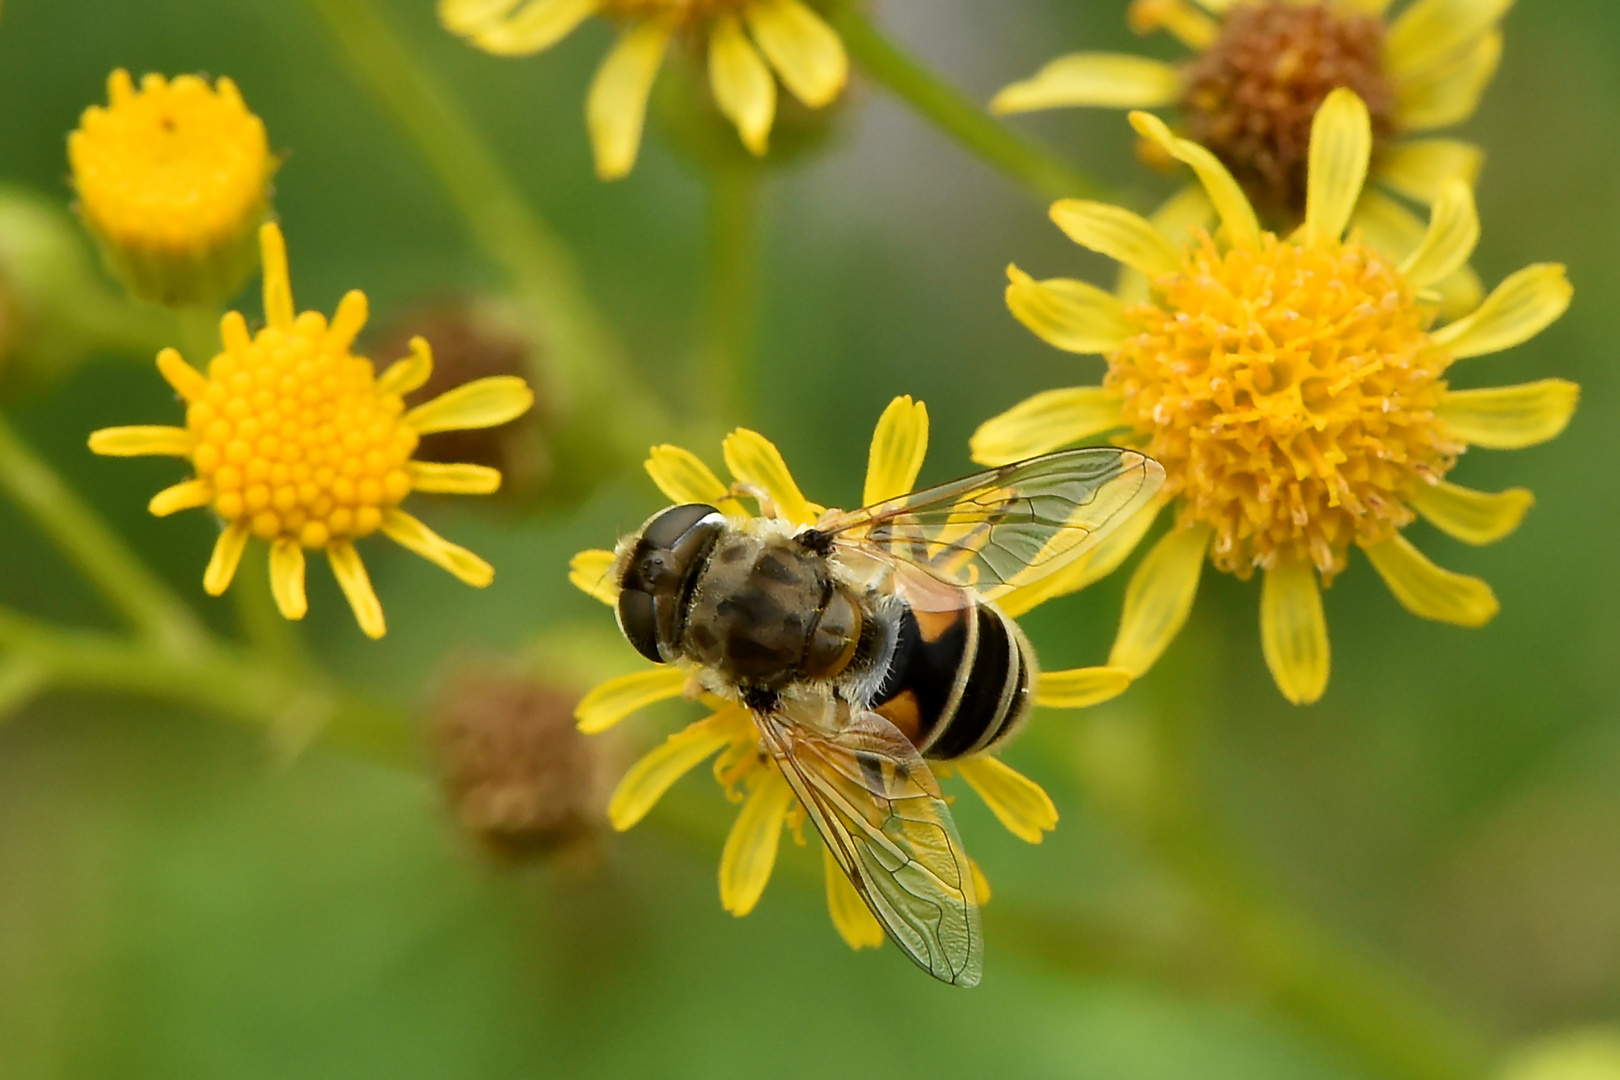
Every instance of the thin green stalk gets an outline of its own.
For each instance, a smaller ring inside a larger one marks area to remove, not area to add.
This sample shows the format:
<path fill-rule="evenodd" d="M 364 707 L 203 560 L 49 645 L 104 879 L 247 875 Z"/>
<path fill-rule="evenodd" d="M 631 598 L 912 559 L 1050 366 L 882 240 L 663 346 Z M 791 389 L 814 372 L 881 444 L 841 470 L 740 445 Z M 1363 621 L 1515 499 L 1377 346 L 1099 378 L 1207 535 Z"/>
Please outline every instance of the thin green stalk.
<path fill-rule="evenodd" d="M 326 24 L 355 74 L 392 114 L 437 177 L 485 254 L 508 276 L 520 299 L 533 307 L 551 347 L 549 358 L 563 377 L 563 389 L 581 401 L 606 400 L 615 403 L 605 414 L 622 423 L 639 447 L 645 445 L 648 422 L 660 423 L 659 411 L 633 381 L 620 348 L 588 292 L 576 262 L 566 244 L 531 207 L 453 95 L 394 30 L 372 0 L 308 0 Z"/>
<path fill-rule="evenodd" d="M 1015 133 L 926 68 L 875 27 L 854 0 L 836 0 L 831 5 L 830 18 L 852 56 L 872 79 L 903 101 L 971 153 L 1021 184 L 1046 204 L 1065 197 L 1098 198 L 1104 188 L 1091 177 Z"/>
<path fill-rule="evenodd" d="M 0 417 L 0 487 L 26 512 L 132 626 L 163 648 L 178 653 L 193 653 L 201 648 L 205 638 L 193 614 L 58 477 L 51 467 L 27 446 L 4 419 Z"/>
<path fill-rule="evenodd" d="M 701 352 L 701 377 L 693 382 L 714 409 L 721 427 L 728 428 L 750 418 L 755 382 L 756 333 L 760 295 L 758 244 L 760 170 L 748 164 L 738 166 L 714 165 L 709 173 L 707 301 L 705 334 Z"/>

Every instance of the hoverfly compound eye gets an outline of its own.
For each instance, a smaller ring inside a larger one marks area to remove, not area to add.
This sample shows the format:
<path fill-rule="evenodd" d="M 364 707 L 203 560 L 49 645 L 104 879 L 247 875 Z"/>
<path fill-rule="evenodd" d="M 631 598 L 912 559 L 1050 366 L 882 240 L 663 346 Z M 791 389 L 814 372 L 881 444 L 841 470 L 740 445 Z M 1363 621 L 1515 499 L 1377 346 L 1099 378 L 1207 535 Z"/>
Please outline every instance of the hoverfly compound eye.
<path fill-rule="evenodd" d="M 617 607 L 618 623 L 626 638 L 641 655 L 655 663 L 664 663 L 659 650 L 654 598 L 650 593 L 626 589 L 620 593 Z"/>
<path fill-rule="evenodd" d="M 649 547 L 655 549 L 674 549 L 683 536 L 696 525 L 712 516 L 720 520 L 724 519 L 715 507 L 704 504 L 682 504 L 662 511 L 651 519 L 642 531 L 642 541 Z"/>

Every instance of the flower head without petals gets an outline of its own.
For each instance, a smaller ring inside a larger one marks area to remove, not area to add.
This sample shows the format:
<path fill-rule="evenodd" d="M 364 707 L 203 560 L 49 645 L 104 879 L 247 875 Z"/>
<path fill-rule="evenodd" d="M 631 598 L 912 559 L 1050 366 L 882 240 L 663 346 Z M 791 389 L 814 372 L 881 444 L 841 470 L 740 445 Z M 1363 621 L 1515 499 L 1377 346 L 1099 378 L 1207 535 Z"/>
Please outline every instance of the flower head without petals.
<path fill-rule="evenodd" d="M 1140 675 L 1160 655 L 1188 616 L 1205 556 L 1220 569 L 1244 578 L 1262 570 L 1262 649 L 1281 690 L 1296 703 L 1320 697 L 1328 677 L 1328 642 L 1318 589 L 1344 568 L 1351 546 L 1363 549 L 1397 598 L 1417 615 L 1471 627 L 1493 617 L 1498 603 L 1486 583 L 1434 567 L 1400 533 L 1418 515 L 1467 543 L 1489 543 L 1514 530 L 1532 500 L 1523 488 L 1487 495 L 1444 480 L 1466 447 L 1522 448 L 1555 436 L 1566 426 L 1579 394 L 1560 379 L 1486 390 L 1454 390 L 1446 378 L 1456 360 L 1507 349 L 1534 336 L 1563 313 L 1572 294 L 1562 266 L 1538 264 L 1511 276 L 1468 315 L 1436 329 L 1437 284 L 1466 261 L 1480 235 L 1470 187 L 1454 179 L 1438 194 L 1428 232 L 1405 256 L 1383 249 L 1350 224 L 1367 171 L 1373 138 L 1368 110 L 1351 90 L 1330 93 L 1313 122 L 1306 216 L 1299 231 L 1284 238 L 1264 231 L 1236 181 L 1209 150 L 1175 136 L 1149 113 L 1131 114 L 1138 133 L 1196 172 L 1223 228 L 1216 235 L 1172 220 L 1150 221 L 1104 204 L 1067 200 L 1053 205 L 1052 218 L 1075 241 L 1119 260 L 1141 277 L 1125 300 L 1073 280 L 1038 281 L 1012 267 L 1007 297 L 1014 315 L 1045 340 L 1069 351 L 1104 354 L 1109 368 L 1102 386 L 1047 391 L 984 424 L 973 438 L 974 458 L 991 464 L 1012 460 L 1113 431 L 1160 460 L 1168 475 L 1163 497 L 1177 502 L 1177 524 L 1142 561 L 1127 592 L 1126 609 L 1110 662 Z"/>
<path fill-rule="evenodd" d="M 138 90 L 127 71 L 119 69 L 108 80 L 109 105 L 87 108 L 78 129 L 70 134 L 68 150 L 80 215 L 101 244 L 110 268 L 138 297 L 169 305 L 220 304 L 238 291 L 256 268 L 256 230 L 269 214 L 269 183 L 278 163 L 270 151 L 263 123 L 247 109 L 233 81 L 220 77 L 212 87 L 200 77 L 185 75 L 169 80 L 153 73 L 144 77 Z"/>
<path fill-rule="evenodd" d="M 305 614 L 305 549 L 324 550 L 365 634 L 379 638 L 385 631 L 383 614 L 353 543 L 377 531 L 480 588 L 493 581 L 493 569 L 483 560 L 437 535 L 398 506 L 414 490 L 480 495 L 497 490 L 501 474 L 484 466 L 415 461 L 413 455 L 422 434 L 503 424 L 526 411 L 534 398 L 524 381 L 511 376 L 473 381 L 406 412 L 401 396 L 426 381 L 433 365 L 426 340 L 414 339 L 411 354 L 377 376 L 370 360 L 352 355 L 351 344 L 368 316 L 365 295 L 355 290 L 344 296 L 331 322 L 313 310 L 295 314 L 282 235 L 273 223 L 262 227 L 266 328 L 250 336 L 244 317 L 233 311 L 221 320 L 222 349 L 200 372 L 170 348 L 158 355 L 158 370 L 187 404 L 186 427 L 143 426 L 104 429 L 91 434 L 90 449 L 106 456 L 167 455 L 188 459 L 195 476 L 155 495 L 149 509 L 158 516 L 196 507 L 210 507 L 224 526 L 203 580 L 206 591 L 219 596 L 229 585 L 250 536 L 268 542 L 272 589 L 283 616 L 296 620 Z"/>
<path fill-rule="evenodd" d="M 587 123 L 600 179 L 618 179 L 630 173 L 638 154 L 649 94 L 671 40 L 678 37 L 705 53 L 713 97 L 722 114 L 735 125 L 742 142 L 753 155 L 765 155 L 777 110 L 777 81 L 808 109 L 831 104 L 847 82 L 848 60 L 839 36 L 802 0 L 439 0 L 439 16 L 445 27 L 487 52 L 508 56 L 533 54 L 551 47 L 594 13 L 610 18 L 622 26 L 615 45 L 596 73 L 587 100 Z"/>
<path fill-rule="evenodd" d="M 603 731 L 651 703 L 682 696 L 701 697 L 711 714 L 667 738 L 627 772 L 610 802 L 609 817 L 621 831 L 637 823 L 681 776 L 712 757 L 714 777 L 741 809 L 725 846 L 719 873 L 722 906 L 740 917 L 754 909 L 770 877 L 784 826 L 801 839 L 804 814 L 773 758 L 762 751 L 757 729 L 745 708 L 701 691 L 694 669 L 683 661 L 644 669 L 603 683 L 585 696 L 576 712 L 582 731 Z M 760 514 L 809 527 L 824 511 L 803 496 L 776 447 L 756 432 L 740 428 L 724 439 L 724 458 L 734 481 L 728 485 L 692 453 L 675 446 L 654 446 L 645 467 L 661 491 L 675 503 L 707 503 L 738 519 L 751 515 L 743 500 L 755 503 Z M 1042 788 L 991 756 L 930 765 L 940 778 L 960 776 L 1011 832 L 1034 844 L 1056 824 L 1057 812 Z M 927 450 L 927 414 L 923 404 L 901 396 L 883 413 L 872 441 L 863 502 L 876 503 L 911 491 Z M 1130 678 L 1114 668 L 1090 668 L 1042 674 L 1038 701 L 1056 707 L 1076 707 L 1106 700 L 1126 688 Z M 877 947 L 884 933 L 829 854 L 825 857 L 829 911 L 840 934 L 852 948 Z M 616 604 L 615 552 L 598 550 L 577 554 L 569 578 L 578 588 L 609 605 Z M 990 888 L 975 864 L 976 893 L 981 903 L 989 897 Z M 1029 610 L 1040 598 L 1021 597 L 1017 610 Z"/>

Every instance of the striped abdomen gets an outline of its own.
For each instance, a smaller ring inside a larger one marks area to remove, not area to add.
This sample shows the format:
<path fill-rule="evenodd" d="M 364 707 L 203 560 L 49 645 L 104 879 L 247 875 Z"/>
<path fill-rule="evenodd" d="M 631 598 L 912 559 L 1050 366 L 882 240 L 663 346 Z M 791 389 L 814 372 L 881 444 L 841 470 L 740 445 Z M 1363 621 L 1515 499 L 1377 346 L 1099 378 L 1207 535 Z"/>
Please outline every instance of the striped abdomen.
<path fill-rule="evenodd" d="M 1032 688 L 1037 672 L 1032 649 L 1011 619 L 989 604 L 969 601 L 969 605 L 954 611 L 919 613 L 908 607 L 901 613 L 896 644 L 885 676 L 871 706 L 903 732 L 926 758 L 949 760 L 984 752 L 1011 736 L 1032 705 Z"/>

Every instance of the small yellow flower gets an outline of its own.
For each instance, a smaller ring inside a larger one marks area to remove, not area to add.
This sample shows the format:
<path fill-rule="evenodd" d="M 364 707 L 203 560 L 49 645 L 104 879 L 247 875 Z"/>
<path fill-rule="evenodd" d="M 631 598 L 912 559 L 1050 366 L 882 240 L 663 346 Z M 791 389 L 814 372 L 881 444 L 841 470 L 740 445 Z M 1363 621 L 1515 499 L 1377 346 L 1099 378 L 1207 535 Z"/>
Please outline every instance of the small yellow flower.
<path fill-rule="evenodd" d="M 1562 379 L 1480 390 L 1453 390 L 1445 379 L 1454 361 L 1515 347 L 1562 315 L 1572 294 L 1562 265 L 1534 265 L 1509 277 L 1471 313 L 1436 329 L 1433 285 L 1466 261 L 1480 235 L 1471 189 L 1459 179 L 1442 186 L 1422 243 L 1401 258 L 1354 229 L 1344 238 L 1366 175 L 1372 142 L 1369 114 L 1353 91 L 1330 93 L 1313 123 L 1306 221 L 1286 239 L 1261 230 L 1254 210 L 1229 172 L 1208 150 L 1175 136 L 1150 113 L 1131 114 L 1138 133 L 1195 170 L 1224 227 L 1219 234 L 1159 224 L 1106 204 L 1068 200 L 1053 205 L 1052 218 L 1073 240 L 1135 269 L 1142 284 L 1141 301 L 1132 303 L 1076 280 L 1037 281 L 1013 266 L 1006 298 L 1014 315 L 1045 341 L 1071 352 L 1104 354 L 1109 370 L 1102 386 L 1048 390 L 984 424 L 972 439 L 976 461 L 1011 461 L 1119 429 L 1167 469 L 1163 498 L 1177 500 L 1177 525 L 1152 548 L 1129 583 L 1123 622 L 1109 662 L 1140 676 L 1161 654 L 1188 617 L 1205 557 L 1242 579 L 1261 569 L 1261 646 L 1279 688 L 1293 702 L 1313 702 L 1326 688 L 1330 653 L 1318 588 L 1344 569 L 1351 545 L 1361 547 L 1398 600 L 1416 615 L 1474 627 L 1494 617 L 1498 602 L 1485 582 L 1436 568 L 1400 534 L 1417 514 L 1465 543 L 1488 544 L 1514 530 L 1533 499 L 1524 488 L 1486 495 L 1443 480 L 1465 448 L 1517 449 L 1551 439 L 1567 426 L 1579 389 Z M 1050 592 L 1070 591 L 1083 583 L 1065 571 L 1051 583 Z"/>
<path fill-rule="evenodd" d="M 1262 211 L 1275 213 L 1291 227 L 1304 212 L 1309 135 L 1314 114 L 1329 92 L 1341 86 L 1355 91 L 1369 106 L 1375 142 L 1372 177 L 1387 189 L 1424 204 L 1433 203 L 1448 178 L 1474 183 L 1484 157 L 1479 147 L 1450 138 L 1407 138 L 1463 122 L 1472 115 L 1501 58 L 1502 36 L 1497 27 L 1513 0 L 1415 0 L 1391 20 L 1386 0 L 1133 0 L 1129 23 L 1139 33 L 1165 29 L 1198 54 L 1178 65 L 1125 54 L 1077 53 L 1057 58 L 1030 79 L 1006 87 L 992 99 L 992 110 L 1004 114 L 1067 106 L 1178 109 L 1187 137 L 1214 152 Z M 1421 240 L 1422 225 L 1401 203 L 1374 189 L 1364 192 L 1353 223 L 1403 258 Z M 1444 285 L 1449 313 L 1477 306 L 1481 290 L 1472 271 L 1463 266 Z"/>
<path fill-rule="evenodd" d="M 670 41 L 678 34 L 706 52 L 711 89 L 719 109 L 736 126 L 743 144 L 755 155 L 764 155 L 776 113 L 776 79 L 805 106 L 816 109 L 833 102 L 847 81 L 848 59 L 838 35 L 803 0 L 438 0 L 442 25 L 487 52 L 502 56 L 529 55 L 550 48 L 594 13 L 621 23 L 618 40 L 596 73 L 587 99 L 587 123 L 600 179 L 620 179 L 631 171 L 638 154 L 648 97 Z"/>
<path fill-rule="evenodd" d="M 725 909 L 741 917 L 753 909 L 769 880 L 784 826 L 791 826 L 800 839 L 804 814 L 774 760 L 761 749 L 758 732 L 745 708 L 699 692 L 692 667 L 685 661 L 653 667 L 604 682 L 585 696 L 576 712 L 582 731 L 601 732 L 648 705 L 680 696 L 701 696 L 712 714 L 669 737 L 628 772 L 611 799 L 608 816 L 621 831 L 637 823 L 681 776 L 713 756 L 715 779 L 742 808 L 724 847 L 720 871 L 721 900 Z M 776 447 L 756 432 L 740 428 L 724 439 L 723 456 L 735 482 L 727 486 L 694 454 L 669 444 L 653 448 L 645 465 L 655 484 L 674 503 L 707 503 L 736 518 L 750 516 L 741 499 L 756 501 L 760 514 L 809 526 L 824 512 L 803 496 Z M 941 778 L 959 775 L 1011 832 L 1036 844 L 1058 821 L 1055 807 L 1040 786 L 989 755 L 950 763 L 930 762 L 930 768 Z M 903 396 L 892 401 L 880 420 L 872 440 L 863 503 L 876 503 L 911 491 L 926 451 L 928 424 L 925 406 Z M 1090 668 L 1042 674 L 1037 701 L 1048 706 L 1077 707 L 1105 700 L 1126 689 L 1130 676 L 1116 669 Z M 876 947 L 883 942 L 883 931 L 828 853 L 825 858 L 829 911 L 840 934 L 852 948 Z M 617 601 L 613 551 L 594 550 L 578 553 L 571 564 L 570 580 L 584 592 L 612 606 Z M 981 903 L 989 897 L 989 887 L 975 863 L 976 892 Z M 1039 600 L 1025 599 L 1018 610 L 1026 610 Z"/>
<path fill-rule="evenodd" d="M 353 542 L 378 530 L 477 588 L 491 583 L 494 569 L 470 552 L 446 541 L 398 506 L 412 490 L 483 495 L 499 488 L 500 472 L 484 466 L 413 461 L 420 436 L 433 432 L 487 427 L 507 422 L 527 410 L 534 399 L 525 382 L 513 376 L 475 380 L 406 412 L 401 397 L 428 380 L 433 361 L 425 339 L 413 339 L 412 353 L 377 376 L 370 360 L 352 355 L 351 344 L 368 317 L 365 294 L 352 290 L 342 299 L 331 322 L 315 311 L 295 313 L 282 234 L 273 223 L 261 227 L 266 327 L 252 336 L 242 315 L 231 311 L 220 321 L 223 347 L 202 373 L 169 348 L 157 356 L 158 370 L 187 404 L 186 427 L 144 426 L 101 429 L 89 437 L 92 451 L 112 456 L 167 455 L 188 459 L 196 475 L 155 495 L 148 508 L 159 517 L 189 508 L 210 507 L 224 525 L 203 579 L 206 592 L 218 596 L 228 588 L 250 535 L 268 541 L 271 583 L 281 614 L 293 620 L 306 614 L 304 549 L 323 549 L 363 631 L 375 639 L 386 632 L 383 614 Z"/>
<path fill-rule="evenodd" d="M 170 305 L 221 303 L 234 294 L 255 270 L 257 227 L 269 216 L 269 183 L 278 163 L 270 152 L 263 123 L 247 109 L 233 81 L 221 77 L 212 88 L 200 77 L 184 75 L 169 81 L 157 74 L 146 74 L 138 91 L 127 71 L 119 69 L 108 78 L 109 106 L 86 109 L 78 129 L 69 135 L 69 155 L 80 215 L 101 244 L 112 271 L 139 297 Z"/>

